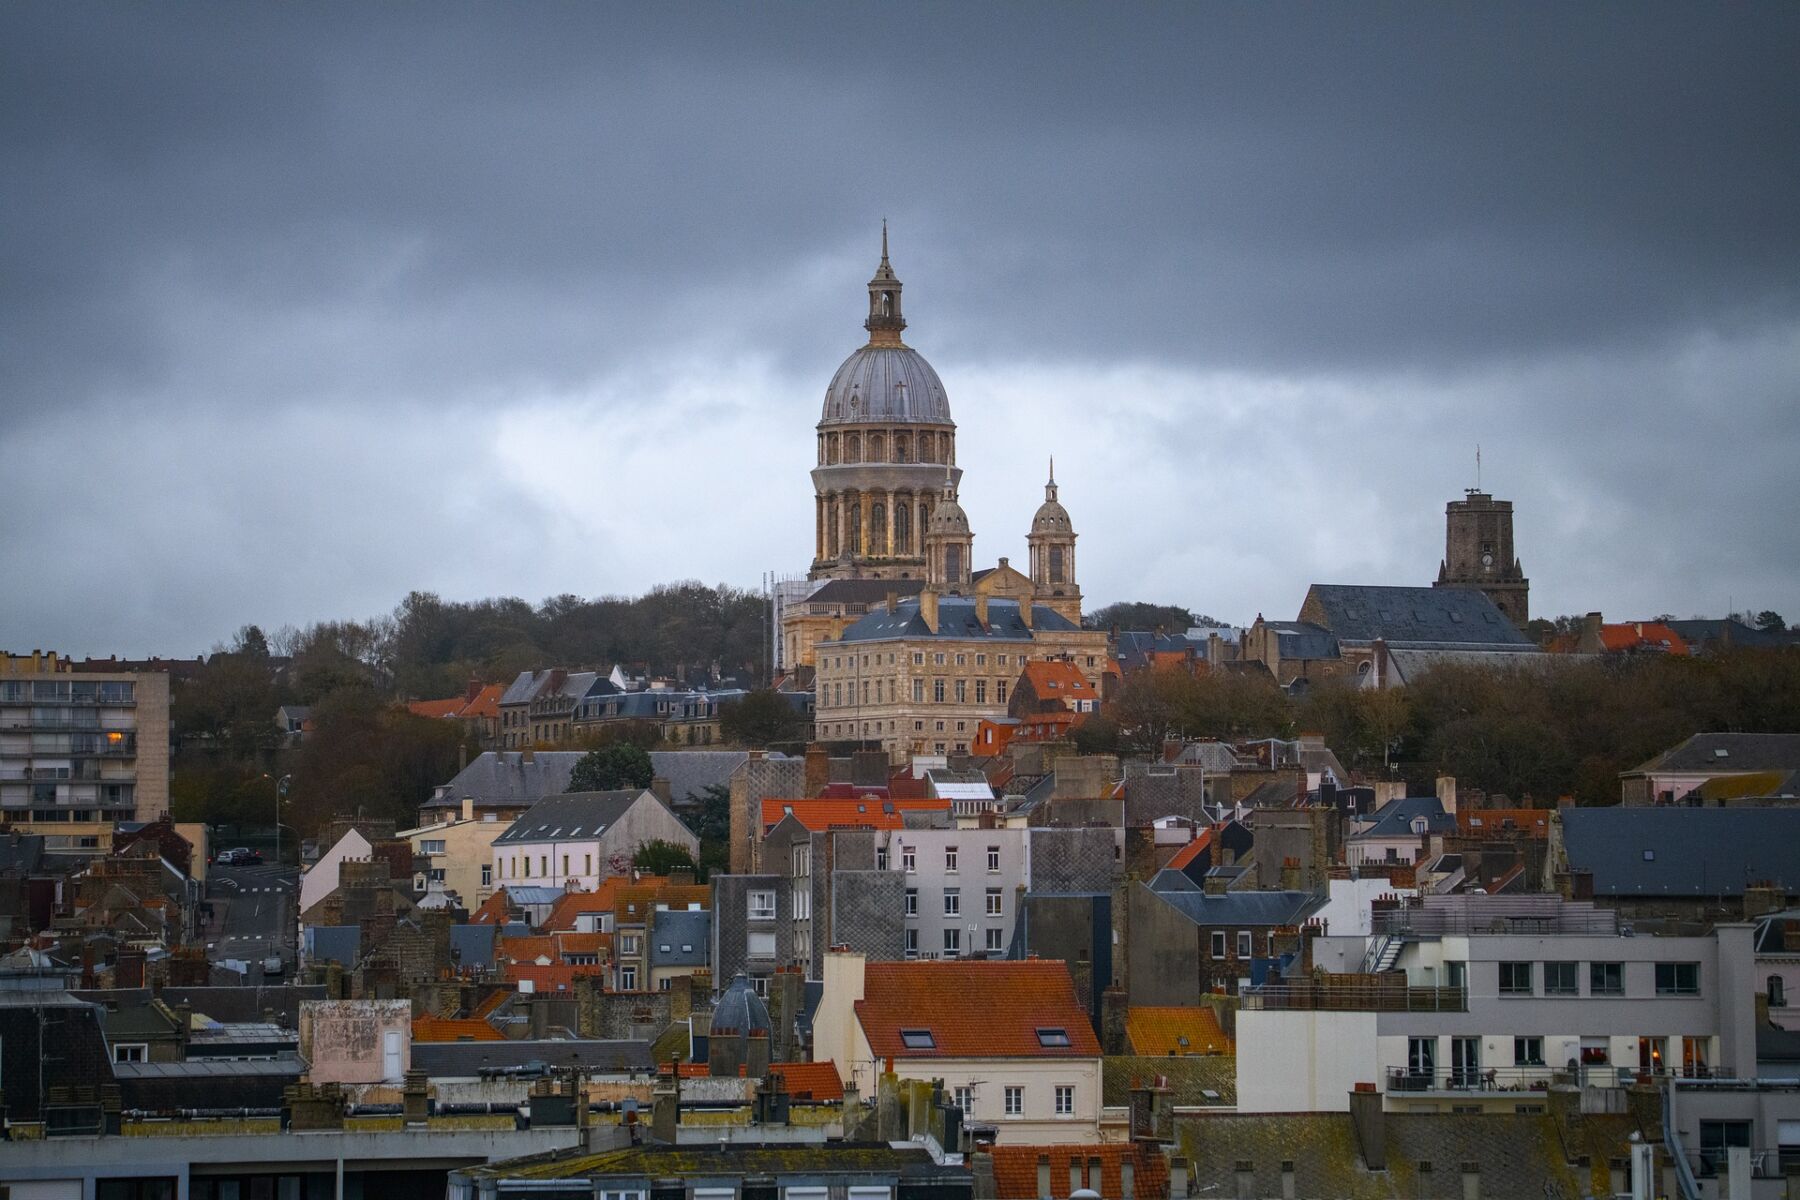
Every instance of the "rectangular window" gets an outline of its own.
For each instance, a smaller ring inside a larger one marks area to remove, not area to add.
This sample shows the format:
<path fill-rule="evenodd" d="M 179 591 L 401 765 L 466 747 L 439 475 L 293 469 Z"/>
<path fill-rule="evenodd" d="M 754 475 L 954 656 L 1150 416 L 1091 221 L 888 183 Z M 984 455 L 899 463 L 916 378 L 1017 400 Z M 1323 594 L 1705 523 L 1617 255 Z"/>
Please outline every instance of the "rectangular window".
<path fill-rule="evenodd" d="M 943 954 L 945 958 L 953 958 L 958 957 L 960 950 L 960 930 L 953 927 L 943 930 Z"/>
<path fill-rule="evenodd" d="M 1542 1036 L 1522 1036 L 1514 1038 L 1514 1066 L 1545 1066 Z"/>
<path fill-rule="evenodd" d="M 912 657 L 914 665 L 923 665 L 924 661 L 924 656 L 922 652 L 915 652 Z"/>
<path fill-rule="evenodd" d="M 1004 1090 L 1004 1115 L 1008 1117 L 1019 1117 L 1023 1115 L 1023 1088 L 1019 1086 L 1007 1086 Z"/>
<path fill-rule="evenodd" d="M 748 893 L 748 918 L 752 920 L 774 920 L 776 915 L 776 893 L 772 890 L 753 890 Z"/>
<path fill-rule="evenodd" d="M 922 703 L 924 698 L 923 687 L 925 682 L 920 678 L 914 678 L 912 681 L 912 699 L 914 703 Z"/>
<path fill-rule="evenodd" d="M 1055 1089 L 1055 1114 L 1060 1117 L 1068 1117 L 1074 1115 L 1074 1087 L 1067 1085 L 1058 1085 Z"/>
<path fill-rule="evenodd" d="M 437 839 L 426 839 L 421 842 L 420 853 L 427 855 L 445 854 L 445 840 Z"/>
<path fill-rule="evenodd" d="M 918 890 L 914 888 L 906 888 L 904 895 L 904 915 L 908 917 L 916 917 L 918 913 Z"/>
<path fill-rule="evenodd" d="M 539 875 L 543 877 L 548 877 L 549 873 L 547 867 L 548 855 L 540 855 L 539 860 Z"/>
<path fill-rule="evenodd" d="M 1620 996 L 1624 995 L 1623 968 L 1622 963 L 1591 962 L 1590 968 L 1589 994 L 1595 996 Z"/>
<path fill-rule="evenodd" d="M 951 846 L 945 848 L 945 872 L 955 874 L 958 870 L 958 847 Z"/>
<path fill-rule="evenodd" d="M 976 703 L 981 704 L 985 704 L 987 699 L 987 681 L 984 679 L 975 681 L 975 695 Z"/>
<path fill-rule="evenodd" d="M 996 681 L 995 686 L 995 702 L 998 704 L 1005 704 L 1007 696 L 1007 685 L 1005 681 Z"/>
<path fill-rule="evenodd" d="M 985 948 L 988 952 L 996 953 L 1004 951 L 1004 930 L 995 927 L 985 930 Z"/>
<path fill-rule="evenodd" d="M 637 955 L 640 950 L 640 940 L 638 935 L 626 934 L 620 937 L 620 949 L 622 955 Z"/>
<path fill-rule="evenodd" d="M 147 1043 L 120 1043 L 113 1046 L 115 1063 L 142 1063 L 147 1061 Z"/>
<path fill-rule="evenodd" d="M 1239 931 L 1237 938 L 1237 956 L 1241 959 L 1250 959 L 1253 955 L 1253 941 L 1251 931 Z"/>
<path fill-rule="evenodd" d="M 918 930 L 910 927 L 904 930 L 903 939 L 904 954 L 909 958 L 916 957 L 918 950 Z"/>
<path fill-rule="evenodd" d="M 946 696 L 946 680 L 940 677 L 933 680 L 933 700 L 937 703 L 944 703 Z"/>
<path fill-rule="evenodd" d="M 486 887 L 491 886 L 492 882 L 492 864 L 483 864 L 481 867 L 481 886 Z"/>
<path fill-rule="evenodd" d="M 565 877 L 569 872 L 569 856 L 565 853 L 562 857 L 562 873 Z"/>
<path fill-rule="evenodd" d="M 943 894 L 943 910 L 945 916 L 960 916 L 960 890 L 955 888 L 947 888 Z"/>
<path fill-rule="evenodd" d="M 967 702 L 966 685 L 966 680 L 960 679 L 955 680 L 955 698 L 957 703 L 961 704 Z"/>
<path fill-rule="evenodd" d="M 1656 963 L 1655 968 L 1655 987 L 1657 995 L 1670 995 L 1693 996 L 1699 994 L 1699 963 Z"/>
<path fill-rule="evenodd" d="M 973 1089 L 969 1086 L 959 1086 L 954 1089 L 954 1105 L 966 1115 L 971 1114 L 973 1109 Z"/>
<path fill-rule="evenodd" d="M 1544 967 L 1544 990 L 1546 995 L 1579 995 L 1577 967 L 1576 962 L 1545 962 Z"/>
<path fill-rule="evenodd" d="M 1002 888 L 989 888 L 985 890 L 986 915 L 998 917 L 1003 915 Z"/>
<path fill-rule="evenodd" d="M 1502 962 L 1498 964 L 1499 974 L 1499 993 L 1504 996 L 1529 996 L 1534 994 L 1533 962 Z"/>
<path fill-rule="evenodd" d="M 1000 846 L 991 845 L 986 848 L 986 868 L 989 873 L 1000 873 Z"/>
<path fill-rule="evenodd" d="M 1227 954 L 1227 934 L 1223 931 L 1213 931 L 1210 938 L 1211 944 L 1211 957 L 1215 959 L 1224 959 Z"/>
<path fill-rule="evenodd" d="M 909 874 L 916 872 L 915 848 L 909 846 L 902 849 L 902 871 Z"/>

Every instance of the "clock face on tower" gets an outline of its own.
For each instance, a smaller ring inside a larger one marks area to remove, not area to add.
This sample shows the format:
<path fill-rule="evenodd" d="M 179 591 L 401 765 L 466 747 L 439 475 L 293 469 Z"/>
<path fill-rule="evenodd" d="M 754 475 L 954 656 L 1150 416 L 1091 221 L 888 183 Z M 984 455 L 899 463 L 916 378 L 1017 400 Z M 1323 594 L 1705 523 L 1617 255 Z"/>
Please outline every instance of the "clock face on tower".
<path fill-rule="evenodd" d="M 1490 553 L 1484 553 L 1481 557 L 1481 563 L 1486 568 L 1492 568 L 1494 561 L 1494 556 Z"/>

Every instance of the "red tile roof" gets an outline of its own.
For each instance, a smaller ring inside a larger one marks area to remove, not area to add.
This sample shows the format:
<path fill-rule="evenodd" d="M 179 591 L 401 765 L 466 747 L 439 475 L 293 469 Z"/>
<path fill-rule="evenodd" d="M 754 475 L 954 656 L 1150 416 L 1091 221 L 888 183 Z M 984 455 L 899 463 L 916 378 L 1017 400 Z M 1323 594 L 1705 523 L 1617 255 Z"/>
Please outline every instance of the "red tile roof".
<path fill-rule="evenodd" d="M 469 924 L 489 924 L 504 925 L 510 918 L 511 910 L 507 894 L 504 888 L 498 889 L 471 914 Z"/>
<path fill-rule="evenodd" d="M 452 718 L 456 719 L 497 718 L 499 714 L 498 703 L 506 685 L 493 684 L 484 686 L 472 697 L 464 695 L 440 700 L 410 701 L 405 706 L 414 715 L 439 719 Z"/>
<path fill-rule="evenodd" d="M 839 1073 L 833 1061 L 828 1060 L 820 1062 L 792 1063 L 773 1063 L 769 1070 L 784 1079 L 791 1099 L 821 1102 L 835 1102 L 843 1100 L 844 1092 Z"/>
<path fill-rule="evenodd" d="M 430 718 L 450 718 L 458 716 L 466 703 L 465 697 L 459 697 L 443 700 L 411 701 L 405 707 L 414 715 Z"/>
<path fill-rule="evenodd" d="M 1078 1000 L 1066 964 L 1059 960 L 873 962 L 866 964 L 864 998 L 853 1007 L 875 1057 L 882 1059 L 998 1057 L 1097 1057 L 1102 1052 Z M 903 1040 L 901 1030 L 927 1030 L 933 1045 L 908 1047 Z M 1038 1030 L 1061 1029 L 1069 1045 L 1046 1044 Z"/>
<path fill-rule="evenodd" d="M 553 904 L 542 926 L 546 931 L 574 930 L 578 916 L 611 912 L 615 902 L 617 889 L 625 882 L 624 876 L 609 876 L 602 880 L 598 888 L 591 892 L 567 892 Z"/>
<path fill-rule="evenodd" d="M 1087 680 L 1084 674 L 1072 663 L 1060 660 L 1035 660 L 1027 663 L 1022 672 L 1024 680 L 1029 681 L 1039 701 L 1099 700 L 1099 693 Z"/>
<path fill-rule="evenodd" d="M 1235 1054 L 1234 1042 L 1223 1030 L 1213 1009 L 1207 1005 L 1192 1006 L 1132 1006 L 1127 1011 L 1126 1031 L 1133 1053 L 1142 1056 L 1166 1057 L 1172 1055 Z"/>
<path fill-rule="evenodd" d="M 532 983 L 534 991 L 538 993 L 573 990 L 576 978 L 583 976 L 602 976 L 607 968 L 600 966 L 582 966 L 556 965 L 542 966 L 519 963 L 505 964 L 502 975 L 505 980 L 516 984 L 528 981 Z"/>
<path fill-rule="evenodd" d="M 426 1014 L 415 1018 L 412 1025 L 412 1041 L 434 1043 L 468 1041 L 496 1041 L 505 1040 L 502 1034 L 483 1019 L 460 1019 L 444 1018 Z"/>
<path fill-rule="evenodd" d="M 891 830 L 905 828 L 905 811 L 949 811 L 949 800 L 921 799 L 866 800 L 854 799 L 770 799 L 762 800 L 761 816 L 765 832 L 791 813 L 806 828 L 815 832 L 833 829 L 860 829 Z"/>
<path fill-rule="evenodd" d="M 992 1148 L 997 1200 L 1039 1200 L 1038 1171 L 1040 1158 L 1048 1160 L 1050 1195 L 1054 1200 L 1066 1200 L 1071 1194 L 1071 1163 L 1078 1161 L 1084 1188 L 1090 1160 L 1100 1159 L 1102 1179 L 1099 1189 L 1100 1196 L 1117 1197 L 1125 1194 L 1121 1173 L 1121 1162 L 1130 1161 L 1133 1167 L 1132 1195 L 1139 1200 L 1165 1200 L 1170 1195 L 1167 1159 L 1161 1154 L 1135 1143 L 1035 1145 L 998 1144 Z"/>
<path fill-rule="evenodd" d="M 1457 819 L 1460 832 L 1466 835 L 1484 835 L 1518 832 L 1534 839 L 1547 838 L 1550 810 L 1510 808 L 1506 809 L 1474 809 L 1458 810 Z"/>
<path fill-rule="evenodd" d="M 1212 844 L 1212 829 L 1203 830 L 1193 841 L 1180 849 L 1168 863 L 1166 867 L 1178 870 L 1184 869 L 1196 859 Z"/>

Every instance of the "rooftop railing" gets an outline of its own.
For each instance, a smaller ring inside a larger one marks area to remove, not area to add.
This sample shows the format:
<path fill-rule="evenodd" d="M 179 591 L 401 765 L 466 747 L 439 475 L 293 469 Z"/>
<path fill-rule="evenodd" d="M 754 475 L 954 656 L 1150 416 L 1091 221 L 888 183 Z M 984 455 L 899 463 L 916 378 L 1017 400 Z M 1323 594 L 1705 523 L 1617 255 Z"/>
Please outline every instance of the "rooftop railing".
<path fill-rule="evenodd" d="M 1325 1011 L 1426 1012 L 1468 1012 L 1467 988 L 1407 986 L 1403 975 L 1390 976 L 1365 975 L 1332 977 L 1268 986 L 1242 993 L 1239 1003 L 1242 1009 L 1250 1011 Z"/>

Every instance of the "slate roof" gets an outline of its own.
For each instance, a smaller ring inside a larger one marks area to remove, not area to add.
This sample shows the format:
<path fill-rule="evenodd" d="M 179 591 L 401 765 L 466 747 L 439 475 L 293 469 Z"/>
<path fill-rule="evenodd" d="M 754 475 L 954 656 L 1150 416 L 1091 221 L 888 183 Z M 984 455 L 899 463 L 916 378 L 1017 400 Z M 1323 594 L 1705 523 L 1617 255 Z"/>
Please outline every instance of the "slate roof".
<path fill-rule="evenodd" d="M 1691 619 L 1670 621 L 1665 623 L 1687 642 L 1702 649 L 1711 649 L 1713 643 L 1721 643 L 1727 640 L 1734 647 L 1765 647 L 1792 644 L 1793 636 L 1791 631 L 1787 634 L 1772 634 L 1730 619 Z"/>
<path fill-rule="evenodd" d="M 1561 814 L 1567 860 L 1571 870 L 1591 872 L 1595 896 L 1741 896 L 1747 883 L 1771 881 L 1791 894 L 1800 892 L 1800 809 L 1772 807 L 1705 808 L 1616 806 L 1566 809 Z"/>
<path fill-rule="evenodd" d="M 1397 798 L 1376 812 L 1374 823 L 1368 828 L 1351 835 L 1351 840 L 1389 839 L 1415 837 L 1413 822 L 1418 819 L 1424 819 L 1427 833 L 1446 834 L 1457 832 L 1457 821 L 1454 815 L 1446 813 L 1441 800 L 1437 796 Z"/>
<path fill-rule="evenodd" d="M 460 1177 L 468 1180 L 557 1179 L 655 1180 L 682 1178 L 768 1177 L 784 1181 L 795 1177 L 890 1176 L 901 1178 L 909 1190 L 916 1185 L 919 1196 L 939 1196 L 939 1181 L 963 1184 L 961 1194 L 967 1195 L 967 1166 L 935 1163 L 930 1150 L 921 1145 L 835 1141 L 828 1143 L 730 1143 L 682 1145 L 649 1144 L 588 1154 L 559 1151 L 457 1169 Z"/>
<path fill-rule="evenodd" d="M 465 795 L 485 803 L 529 805 L 547 796 L 564 793 L 575 764 L 585 753 L 580 751 L 535 751 L 532 762 L 525 762 L 520 752 L 487 751 L 476 757 L 443 788 L 445 793 L 420 807 L 458 807 Z M 650 751 L 654 776 L 669 780 L 671 800 L 681 801 L 704 790 L 710 784 L 728 784 L 731 774 L 748 758 L 747 752 L 726 750 Z M 771 759 L 785 756 L 771 753 Z"/>
<path fill-rule="evenodd" d="M 361 926 L 324 926 L 312 925 L 305 928 L 305 957 L 310 961 L 325 963 L 335 961 L 347 968 L 354 968 L 360 960 Z"/>
<path fill-rule="evenodd" d="M 650 754 L 654 776 L 668 780 L 671 799 L 679 803 L 693 797 L 697 798 L 711 785 L 728 786 L 731 775 L 748 759 L 748 752 L 741 750 L 683 750 L 679 751 L 654 751 Z M 771 759 L 779 759 L 786 756 L 777 753 L 767 755 Z"/>
<path fill-rule="evenodd" d="M 42 835 L 29 835 L 13 832 L 0 839 L 0 872 L 19 875 L 29 874 L 37 871 L 43 862 L 45 839 Z"/>
<path fill-rule="evenodd" d="M 924 587 L 923 579 L 838 579 L 829 581 L 806 597 L 805 603 L 868 604 L 883 604 L 890 591 L 903 598 L 916 596 Z"/>
<path fill-rule="evenodd" d="M 450 945 L 457 964 L 462 968 L 484 968 L 492 966 L 494 959 L 495 936 L 497 927 L 491 924 L 461 924 L 450 927 Z"/>
<path fill-rule="evenodd" d="M 892 614 L 883 607 L 867 614 L 844 630 L 839 640 L 845 643 L 883 640 L 932 638 L 964 640 L 1032 641 L 1035 631 L 1026 627 L 1021 619 L 1017 600 L 991 600 L 988 606 L 988 623 L 977 621 L 975 601 L 969 597 L 945 596 L 939 600 L 937 632 L 933 633 L 919 613 L 919 602 L 915 599 L 902 601 Z M 1048 607 L 1033 604 L 1032 611 L 1035 630 L 1058 632 L 1078 631 L 1079 627 Z"/>
<path fill-rule="evenodd" d="M 651 913 L 651 927 L 646 936 L 651 967 L 700 967 L 709 964 L 711 912 L 703 909 L 696 911 L 659 910 Z"/>
<path fill-rule="evenodd" d="M 1344 643 L 1366 643 L 1379 639 L 1395 644 L 1483 645 L 1491 649 L 1514 649 L 1524 652 L 1539 652 L 1539 648 L 1510 622 L 1484 593 L 1472 589 L 1314 584 L 1309 590 L 1302 612 L 1316 605 L 1323 618 L 1317 622 Z"/>
<path fill-rule="evenodd" d="M 1265 628 L 1275 634 L 1279 656 L 1283 659 L 1335 659 L 1341 656 L 1337 637 L 1328 629 L 1305 622 L 1265 621 Z"/>
<path fill-rule="evenodd" d="M 1059 960 L 867 962 L 863 998 L 854 1004 L 856 1015 L 875 1057 L 901 1059 L 995 1057 L 1062 1058 L 1098 1058 L 1100 1050 L 1065 963 Z M 930 1047 L 907 1046 L 901 1030 L 929 1029 L 934 1045 Z M 1068 1046 L 1045 1045 L 1039 1036 L 1039 1029 L 1061 1029 L 1067 1035 Z"/>
<path fill-rule="evenodd" d="M 1196 641 L 1185 636 L 1149 631 L 1120 631 L 1112 639 L 1115 659 L 1128 671 L 1134 671 L 1151 664 L 1157 654 L 1185 654 L 1191 650 L 1198 652 L 1205 644 L 1203 640 Z"/>
<path fill-rule="evenodd" d="M 908 346 L 884 346 L 866 345 L 853 352 L 835 372 L 827 388 L 819 425 L 873 422 L 889 422 L 952 425 L 947 398 L 939 376 L 920 352 Z"/>
<path fill-rule="evenodd" d="M 1198 741 L 1186 743 L 1170 762 L 1177 765 L 1196 765 L 1214 775 L 1229 773 L 1237 766 L 1237 759 L 1232 747 L 1224 743 L 1215 741 Z"/>
<path fill-rule="evenodd" d="M 1169 890 L 1154 893 L 1162 900 L 1198 925 L 1238 927 L 1279 927 L 1300 925 L 1324 904 L 1324 898 L 1305 891 L 1248 890 L 1212 895 L 1201 891 Z M 1165 872 L 1158 876 L 1173 874 L 1185 879 L 1180 872 Z"/>
<path fill-rule="evenodd" d="M 1720 733 L 1701 733 L 1691 737 L 1634 768 L 1626 774 L 1653 772 L 1714 772 L 1789 771 L 1800 770 L 1800 734 Z"/>
<path fill-rule="evenodd" d="M 1403 684 L 1414 681 L 1426 671 L 1439 666 L 1471 666 L 1489 669 L 1502 666 L 1509 670 L 1548 672 L 1564 668 L 1573 660 L 1593 657 L 1567 654 L 1511 653 L 1519 647 L 1448 647 L 1400 646 L 1396 648 L 1390 645 L 1388 661 L 1394 683 Z M 1505 657 L 1497 657 L 1496 651 L 1505 651 Z"/>
<path fill-rule="evenodd" d="M 494 840 L 495 846 L 552 840 L 595 839 L 616 824 L 639 799 L 651 793 L 627 789 L 614 791 L 570 793 L 545 797 L 537 802 Z M 652 796 L 652 803 L 661 803 Z"/>
<path fill-rule="evenodd" d="M 593 1039 L 541 1040 L 417 1043 L 412 1046 L 412 1068 L 425 1070 L 434 1077 L 472 1077 L 487 1071 L 522 1068 L 537 1062 L 549 1067 L 579 1067 L 590 1072 L 650 1072 L 654 1070 L 649 1041 L 633 1039 L 605 1040 Z"/>

